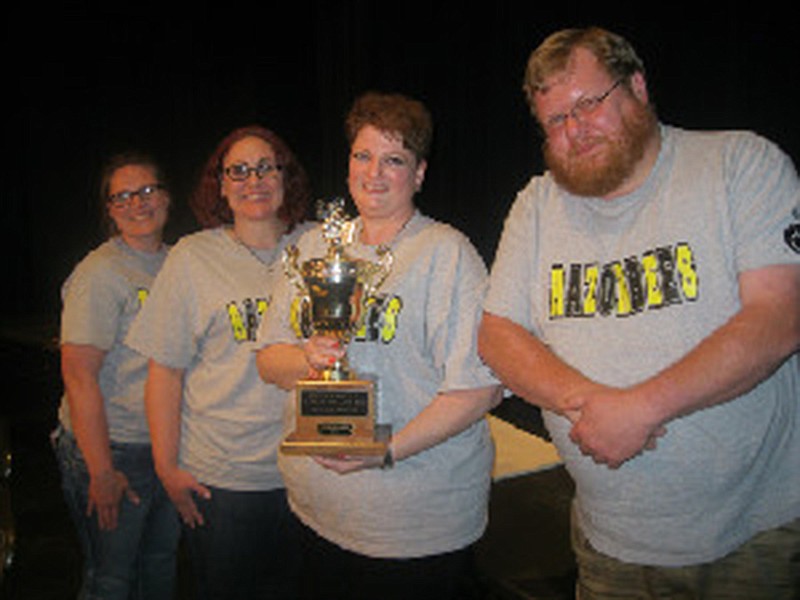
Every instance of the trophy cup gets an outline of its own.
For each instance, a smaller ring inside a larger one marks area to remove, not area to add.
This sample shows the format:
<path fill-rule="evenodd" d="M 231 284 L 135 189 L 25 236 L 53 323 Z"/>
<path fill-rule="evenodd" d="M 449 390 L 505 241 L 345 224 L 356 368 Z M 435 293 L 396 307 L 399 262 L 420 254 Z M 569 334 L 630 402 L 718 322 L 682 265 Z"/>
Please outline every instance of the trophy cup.
<path fill-rule="evenodd" d="M 387 247 L 381 245 L 377 250 L 378 261 L 354 260 L 347 255 L 346 248 L 353 241 L 354 223 L 346 218 L 342 198 L 319 204 L 318 215 L 323 222 L 322 233 L 328 247 L 326 256 L 309 259 L 298 266 L 299 252 L 296 246 L 287 247 L 283 256 L 284 272 L 298 292 L 301 309 L 311 334 L 335 337 L 346 347 L 355 331 L 362 327 L 367 311 L 366 304 L 385 280 L 391 269 L 393 257 Z M 296 414 L 295 430 L 284 439 L 280 449 L 286 454 L 348 455 L 380 455 L 385 453 L 391 433 L 391 426 L 375 424 L 375 381 L 358 378 L 351 370 L 346 355 L 321 373 L 319 379 L 305 379 L 297 382 L 295 390 Z"/>

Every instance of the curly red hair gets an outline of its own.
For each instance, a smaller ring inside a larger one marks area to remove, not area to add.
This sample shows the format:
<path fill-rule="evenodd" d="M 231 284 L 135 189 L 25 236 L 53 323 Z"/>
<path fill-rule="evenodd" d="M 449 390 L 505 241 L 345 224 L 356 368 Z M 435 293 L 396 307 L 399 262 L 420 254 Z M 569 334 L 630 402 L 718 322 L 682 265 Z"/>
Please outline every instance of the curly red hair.
<path fill-rule="evenodd" d="M 284 189 L 284 200 L 277 214 L 286 224 L 289 231 L 306 218 L 310 203 L 311 194 L 310 187 L 305 170 L 289 147 L 277 134 L 259 125 L 249 125 L 237 129 L 228 134 L 218 145 L 205 164 L 189 203 L 198 221 L 203 228 L 210 228 L 233 222 L 233 215 L 226 198 L 222 196 L 220 188 L 221 168 L 226 155 L 235 143 L 247 137 L 259 137 L 271 146 L 282 169 Z"/>

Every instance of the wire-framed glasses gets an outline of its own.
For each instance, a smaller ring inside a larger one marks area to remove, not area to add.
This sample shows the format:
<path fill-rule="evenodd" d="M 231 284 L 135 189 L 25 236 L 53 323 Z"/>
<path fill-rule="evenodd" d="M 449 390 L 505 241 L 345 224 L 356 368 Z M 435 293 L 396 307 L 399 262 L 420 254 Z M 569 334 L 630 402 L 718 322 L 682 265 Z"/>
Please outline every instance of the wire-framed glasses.
<path fill-rule="evenodd" d="M 140 201 L 151 201 L 159 191 L 165 189 L 164 185 L 159 183 L 154 183 L 143 186 L 137 190 L 127 190 L 108 195 L 108 202 L 114 206 L 119 207 L 124 207 L 129 205 L 134 196 L 139 196 Z"/>
<path fill-rule="evenodd" d="M 223 168 L 222 171 L 230 180 L 240 182 L 248 179 L 253 172 L 259 180 L 269 176 L 274 178 L 283 169 L 282 165 L 275 164 L 265 161 L 261 161 L 256 166 L 252 167 L 245 163 L 237 163 Z"/>
<path fill-rule="evenodd" d="M 557 130 L 566 125 L 567 121 L 570 117 L 575 120 L 581 122 L 588 117 L 592 115 L 622 82 L 625 79 L 618 79 L 610 88 L 603 93 L 595 96 L 584 97 L 577 100 L 571 109 L 567 112 L 554 114 L 546 118 L 544 122 L 544 128 L 549 131 Z"/>

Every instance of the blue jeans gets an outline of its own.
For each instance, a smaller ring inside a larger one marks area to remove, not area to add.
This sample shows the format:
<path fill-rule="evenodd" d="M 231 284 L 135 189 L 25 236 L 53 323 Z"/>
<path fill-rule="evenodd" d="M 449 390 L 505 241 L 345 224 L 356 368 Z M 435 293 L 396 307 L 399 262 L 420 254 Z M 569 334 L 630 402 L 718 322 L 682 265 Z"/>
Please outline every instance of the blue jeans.
<path fill-rule="evenodd" d="M 125 474 L 132 488 L 141 499 L 137 506 L 124 497 L 121 501 L 117 527 L 112 531 L 99 530 L 97 514 L 87 515 L 89 476 L 87 468 L 73 435 L 59 427 L 54 437 L 54 447 L 61 474 L 64 496 L 78 533 L 84 554 L 84 574 L 79 599 L 84 600 L 102 599 L 107 600 L 173 600 L 176 571 L 176 552 L 180 534 L 180 526 L 175 509 L 162 487 L 154 471 L 150 444 L 120 444 L 112 442 L 113 467 Z"/>
<path fill-rule="evenodd" d="M 196 598 L 205 600 L 298 599 L 297 582 L 299 571 L 299 547 L 295 520 L 290 513 L 284 489 L 265 491 L 235 491 L 210 487 L 211 499 L 194 498 L 203 516 L 204 525 L 184 529 L 192 567 Z"/>

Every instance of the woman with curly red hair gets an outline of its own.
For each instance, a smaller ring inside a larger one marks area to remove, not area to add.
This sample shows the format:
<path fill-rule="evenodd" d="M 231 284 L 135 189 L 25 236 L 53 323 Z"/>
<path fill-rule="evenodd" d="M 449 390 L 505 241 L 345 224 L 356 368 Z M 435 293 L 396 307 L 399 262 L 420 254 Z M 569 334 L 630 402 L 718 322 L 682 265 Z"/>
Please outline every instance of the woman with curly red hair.
<path fill-rule="evenodd" d="M 279 259 L 282 249 L 299 233 L 310 195 L 305 172 L 287 145 L 276 134 L 258 125 L 235 130 L 221 141 L 204 166 L 191 205 L 204 230 L 181 239 L 173 248 L 129 337 L 128 343 L 151 360 L 145 399 L 157 473 L 184 522 L 197 589 L 207 598 L 296 598 L 292 582 L 296 573 L 284 488 L 275 461 L 282 428 L 284 393 L 260 382 L 254 359 L 257 327 L 271 301 L 271 290 L 276 277 L 283 277 Z"/>

